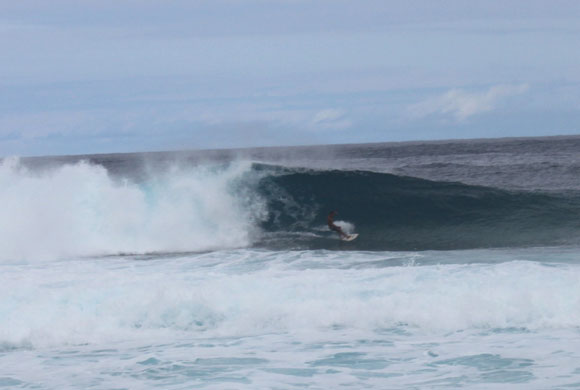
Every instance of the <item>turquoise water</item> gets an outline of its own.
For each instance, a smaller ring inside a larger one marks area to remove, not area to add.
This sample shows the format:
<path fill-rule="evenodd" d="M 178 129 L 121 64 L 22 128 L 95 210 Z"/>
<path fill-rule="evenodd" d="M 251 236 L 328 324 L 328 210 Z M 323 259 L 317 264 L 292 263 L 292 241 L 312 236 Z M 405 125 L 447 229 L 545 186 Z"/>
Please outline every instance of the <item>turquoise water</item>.
<path fill-rule="evenodd" d="M 194 254 L 107 257 L 22 264 L 1 265 L 0 339 L 0 385 L 7 388 L 166 389 L 203 388 L 215 389 L 306 388 L 507 388 L 551 388 L 574 387 L 580 383 L 580 272 L 578 248 L 535 248 L 524 250 L 484 250 L 437 252 L 369 252 L 233 250 Z"/>

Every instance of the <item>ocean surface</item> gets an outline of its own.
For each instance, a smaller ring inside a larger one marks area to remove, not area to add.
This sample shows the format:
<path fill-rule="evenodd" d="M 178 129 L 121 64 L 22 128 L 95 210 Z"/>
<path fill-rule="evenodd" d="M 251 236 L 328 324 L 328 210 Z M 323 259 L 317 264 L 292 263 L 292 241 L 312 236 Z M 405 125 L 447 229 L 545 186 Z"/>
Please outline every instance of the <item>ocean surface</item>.
<path fill-rule="evenodd" d="M 15 389 L 473 389 L 580 389 L 580 137 L 538 138 L 426 142 L 33 158 L 5 158 L 0 164 L 0 388 Z M 325 225 L 329 210 L 338 210 L 337 222 L 347 231 L 361 234 L 355 241 L 342 243 Z"/>

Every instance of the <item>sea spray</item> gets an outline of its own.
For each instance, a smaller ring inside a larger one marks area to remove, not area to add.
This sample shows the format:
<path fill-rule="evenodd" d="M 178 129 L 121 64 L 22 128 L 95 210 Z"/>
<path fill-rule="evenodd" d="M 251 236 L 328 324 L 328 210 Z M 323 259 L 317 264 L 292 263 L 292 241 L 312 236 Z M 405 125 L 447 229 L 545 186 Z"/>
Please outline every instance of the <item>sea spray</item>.
<path fill-rule="evenodd" d="M 0 259 L 4 261 L 22 261 L 108 254 L 195 251 L 247 246 L 251 244 L 257 231 L 256 223 L 264 217 L 266 211 L 260 198 L 250 191 L 244 191 L 242 178 L 250 173 L 250 164 L 244 163 L 206 167 L 175 167 L 137 182 L 126 179 L 112 178 L 104 167 L 86 162 L 67 164 L 39 172 L 24 168 L 18 160 L 10 159 L 0 164 L 0 202 L 2 206 L 0 218 Z"/>

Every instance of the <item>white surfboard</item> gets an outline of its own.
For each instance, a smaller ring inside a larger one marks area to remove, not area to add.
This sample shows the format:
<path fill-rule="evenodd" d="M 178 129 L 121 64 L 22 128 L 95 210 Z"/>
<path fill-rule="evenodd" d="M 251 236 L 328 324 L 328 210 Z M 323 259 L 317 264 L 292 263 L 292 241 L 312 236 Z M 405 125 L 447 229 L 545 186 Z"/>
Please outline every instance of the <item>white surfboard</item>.
<path fill-rule="evenodd" d="M 355 234 L 351 234 L 344 238 L 341 239 L 344 241 L 352 241 L 358 237 L 360 235 L 356 233 Z"/>

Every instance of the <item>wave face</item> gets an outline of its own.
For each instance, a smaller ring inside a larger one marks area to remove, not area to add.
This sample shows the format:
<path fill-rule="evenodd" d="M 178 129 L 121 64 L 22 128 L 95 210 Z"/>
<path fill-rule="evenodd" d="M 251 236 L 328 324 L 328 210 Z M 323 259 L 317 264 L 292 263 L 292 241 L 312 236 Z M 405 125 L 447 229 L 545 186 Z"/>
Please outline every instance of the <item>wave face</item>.
<path fill-rule="evenodd" d="M 268 200 L 269 219 L 261 225 L 267 232 L 311 232 L 314 236 L 305 235 L 298 245 L 314 248 L 328 247 L 328 235 L 333 236 L 325 226 L 327 212 L 338 209 L 340 219 L 355 225 L 355 231 L 361 235 L 356 241 L 348 244 L 348 248 L 363 250 L 404 250 L 459 249 L 493 247 L 514 247 L 544 245 L 563 245 L 577 243 L 580 229 L 580 196 L 576 193 L 553 194 L 534 192 L 512 191 L 458 183 L 440 182 L 366 171 L 322 171 L 289 169 L 259 165 L 254 169 L 275 172 L 262 178 L 258 192 Z M 284 241 L 275 236 L 270 245 L 289 245 Z"/>

